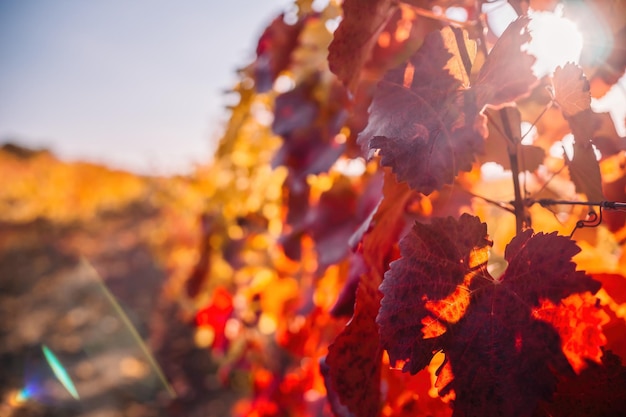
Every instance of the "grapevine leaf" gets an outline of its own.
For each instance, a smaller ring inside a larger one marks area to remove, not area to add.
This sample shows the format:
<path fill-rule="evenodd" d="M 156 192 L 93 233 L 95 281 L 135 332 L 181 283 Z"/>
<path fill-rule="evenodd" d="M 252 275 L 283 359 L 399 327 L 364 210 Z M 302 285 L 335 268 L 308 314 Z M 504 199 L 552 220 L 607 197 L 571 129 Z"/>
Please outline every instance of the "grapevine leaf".
<path fill-rule="evenodd" d="M 624 390 L 626 383 L 626 368 L 621 362 L 620 358 L 610 351 L 604 351 L 601 364 L 589 361 L 586 368 L 579 375 L 561 378 L 558 384 L 556 392 L 551 402 L 543 402 L 535 415 L 539 417 L 582 417 L 593 416 L 616 417 L 624 415 L 626 408 L 626 394 Z"/>
<path fill-rule="evenodd" d="M 330 312 L 333 317 L 352 317 L 354 313 L 354 307 L 356 300 L 356 294 L 361 276 L 367 273 L 368 269 L 361 253 L 355 253 L 350 256 L 350 264 L 347 276 L 346 282 L 339 295 L 336 302 Z"/>
<path fill-rule="evenodd" d="M 618 274 L 610 273 L 599 273 L 597 274 L 593 274 L 594 279 L 599 280 L 602 284 L 602 289 L 610 296 L 612 300 L 619 304 L 626 304 L 626 276 Z"/>
<path fill-rule="evenodd" d="M 600 363 L 602 356 L 602 351 L 601 347 L 606 345 L 607 341 L 602 329 L 603 325 L 609 321 L 609 317 L 600 305 L 596 305 L 595 298 L 586 292 L 585 294 L 574 294 L 566 298 L 558 306 L 547 300 L 543 301 L 541 307 L 534 310 L 533 316 L 550 324 L 560 333 L 562 349 L 575 371 L 580 372 L 587 364 L 590 359 Z M 578 324 L 574 327 L 572 323 Z"/>
<path fill-rule="evenodd" d="M 283 138 L 283 144 L 275 156 L 273 162 L 273 166 L 284 165 L 290 169 L 290 174 L 298 178 L 304 178 L 309 174 L 317 174 L 328 170 L 343 152 L 344 146 L 334 140 L 346 117 L 346 92 L 338 83 L 334 83 L 324 92 L 318 91 L 316 87 L 319 80 L 319 73 L 306 80 L 292 90 L 278 96 L 275 105 L 275 116 L 272 128 L 275 133 Z"/>
<path fill-rule="evenodd" d="M 486 226 L 473 216 L 464 215 L 459 219 L 434 219 L 430 226 L 416 223 L 412 231 L 400 242 L 401 258 L 392 263 L 381 286 L 383 297 L 378 317 L 382 346 L 389 351 L 391 363 L 404 362 L 403 370 L 415 373 L 426 366 L 436 352 L 442 350 L 446 357 L 436 384 L 441 395 L 455 391 L 454 416 L 487 415 L 531 416 L 541 399 L 549 399 L 555 389 L 558 375 L 570 375 L 574 373 L 561 348 L 559 333 L 549 324 L 534 317 L 533 313 L 546 300 L 556 305 L 572 294 L 599 290 L 599 284 L 582 271 L 578 271 L 571 259 L 580 250 L 570 238 L 526 230 L 513 239 L 504 252 L 509 267 L 500 278 L 493 278 L 486 269 L 489 242 L 486 237 Z"/>
<path fill-rule="evenodd" d="M 334 34 L 334 38 L 329 47 L 328 61 L 331 70 L 346 86 L 353 87 L 358 79 L 361 68 L 369 58 L 371 51 L 386 23 L 397 9 L 396 3 L 391 0 L 346 0 L 343 4 L 344 17 Z"/>
<path fill-rule="evenodd" d="M 571 161 L 567 159 L 571 178 L 575 185 L 577 192 L 585 194 L 590 201 L 603 201 L 602 182 L 600 170 L 592 143 L 592 139 L 599 125 L 599 120 L 590 108 L 591 98 L 589 91 L 589 84 L 581 68 L 573 64 L 569 63 L 562 68 L 558 67 L 555 71 L 553 79 L 554 91 L 554 97 L 570 127 L 575 138 L 574 149 L 574 155 Z"/>
<path fill-rule="evenodd" d="M 626 137 L 620 137 L 616 130 L 615 125 L 611 117 L 610 113 L 594 113 L 597 128 L 593 135 L 593 143 L 600 152 L 603 159 L 607 158 L 620 152 L 626 150 Z"/>
<path fill-rule="evenodd" d="M 498 106 L 515 100 L 529 94 L 538 81 L 531 70 L 536 58 L 521 50 L 522 45 L 530 41 L 531 37 L 527 27 L 529 20 L 528 16 L 522 16 L 511 23 L 500 37 L 487 57 L 472 88 L 475 92 L 478 107 L 482 108 L 486 105 Z"/>
<path fill-rule="evenodd" d="M 337 395 L 339 402 L 345 406 L 355 415 L 361 417 L 374 417 L 378 415 L 380 404 L 380 383 L 382 350 L 379 345 L 377 338 L 377 327 L 375 321 L 376 312 L 381 298 L 377 288 L 373 284 L 373 277 L 364 276 L 359 285 L 354 316 L 343 332 L 338 336 L 330 347 L 326 362 L 328 369 L 329 381 L 327 389 Z"/>
<path fill-rule="evenodd" d="M 346 145 L 335 140 L 336 136 L 345 120 L 346 90 L 335 80 L 326 89 L 319 86 L 321 74 L 313 74 L 292 90 L 278 96 L 275 103 L 275 117 L 272 127 L 274 132 L 283 138 L 283 144 L 274 156 L 272 163 L 274 167 L 281 165 L 287 167 L 288 175 L 285 181 L 285 186 L 288 210 L 287 217 L 289 232 L 281 238 L 286 255 L 295 260 L 300 258 L 300 239 L 309 222 L 309 188 L 306 179 L 309 174 L 318 174 L 327 171 L 344 151 Z"/>
<path fill-rule="evenodd" d="M 576 139 L 574 146 L 574 155 L 571 161 L 568 161 L 570 176 L 576 187 L 577 192 L 584 193 L 590 201 L 605 201 L 602 189 L 602 180 L 599 166 L 591 140 L 582 140 Z"/>
<path fill-rule="evenodd" d="M 261 93 L 271 89 L 276 78 L 279 74 L 289 66 L 291 59 L 291 54 L 298 44 L 298 36 L 302 30 L 306 20 L 301 19 L 293 25 L 287 24 L 284 20 L 284 15 L 281 14 L 267 27 L 259 39 L 256 50 L 257 58 L 253 65 L 256 90 Z"/>
<path fill-rule="evenodd" d="M 449 53 L 452 55 L 448 61 L 444 69 L 451 75 L 459 81 L 463 87 L 469 87 L 470 83 L 470 77 L 472 65 L 476 57 L 477 51 L 477 46 L 476 42 L 470 39 L 467 31 L 463 31 L 457 28 L 447 27 L 441 30 L 441 34 L 444 39 L 444 43 L 447 47 Z"/>
<path fill-rule="evenodd" d="M 348 255 L 350 238 L 360 225 L 370 214 L 375 208 L 380 199 L 382 192 L 382 176 L 374 176 L 366 185 L 363 190 L 359 190 L 345 177 L 340 177 L 333 185 L 331 189 L 323 193 L 317 206 L 311 209 L 308 229 L 316 244 L 316 250 L 318 254 L 318 262 L 320 270 L 324 270 L 329 266 L 338 262 Z"/>
<path fill-rule="evenodd" d="M 553 79 L 554 93 L 554 99 L 561 109 L 565 117 L 570 117 L 578 113 L 589 109 L 591 103 L 590 86 L 588 81 L 584 75 L 582 68 L 572 63 L 568 63 L 563 67 L 557 67 L 554 73 Z"/>
<path fill-rule="evenodd" d="M 470 170 L 476 154 L 483 151 L 483 137 L 473 128 L 479 112 L 470 99 L 466 100 L 468 95 L 460 91 L 461 82 L 446 69 L 453 55 L 446 44 L 450 39 L 441 31 L 429 33 L 420 49 L 404 64 L 388 72 L 379 84 L 370 108 L 370 115 L 367 126 L 357 140 L 373 149 L 380 149 L 382 156 L 382 165 L 391 167 L 401 181 L 406 181 L 416 191 L 428 194 L 452 182 L 457 172 Z"/>
<path fill-rule="evenodd" d="M 377 416 L 379 410 L 381 397 L 380 388 L 382 349 L 379 343 L 376 313 L 379 307 L 381 295 L 378 288 L 382 279 L 386 261 L 392 254 L 395 242 L 404 228 L 404 208 L 412 193 L 405 184 L 397 184 L 391 175 L 386 175 L 383 193 L 384 197 L 371 223 L 368 233 L 364 236 L 362 244 L 364 260 L 369 268 L 367 273 L 362 275 L 358 285 L 354 316 L 344 330 L 329 347 L 328 355 L 321 368 L 325 374 L 325 383 L 335 415 Z"/>
<path fill-rule="evenodd" d="M 428 309 L 427 302 L 431 300 L 442 300 L 455 292 L 458 287 L 462 285 L 470 267 L 469 256 L 474 249 L 486 253 L 489 243 L 486 239 L 486 225 L 477 218 L 464 214 L 457 223 L 451 216 L 445 219 L 433 219 L 432 224 L 426 225 L 416 222 L 411 232 L 400 241 L 400 249 L 403 258 L 392 263 L 380 288 L 384 295 L 377 320 L 380 326 L 381 343 L 388 351 L 392 365 L 398 361 L 406 361 L 404 369 L 415 373 L 428 365 L 434 352 L 431 346 L 437 340 L 420 338 L 423 329 L 430 331 L 423 323 L 429 320 L 435 323 L 436 319 Z M 422 339 L 425 343 L 415 343 L 416 338 Z M 416 298 L 421 294 L 425 296 L 420 300 Z"/>

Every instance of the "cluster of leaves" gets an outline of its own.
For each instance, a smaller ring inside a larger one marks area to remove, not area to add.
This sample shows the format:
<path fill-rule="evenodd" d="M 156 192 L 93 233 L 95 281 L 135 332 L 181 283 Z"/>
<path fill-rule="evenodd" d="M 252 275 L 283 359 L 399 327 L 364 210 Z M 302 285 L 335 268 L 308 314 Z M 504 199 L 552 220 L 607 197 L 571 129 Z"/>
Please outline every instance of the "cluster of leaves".
<path fill-rule="evenodd" d="M 534 204 L 549 201 L 626 201 L 625 139 L 618 136 L 609 115 L 592 111 L 591 96 L 601 96 L 616 79 L 607 75 L 606 67 L 622 75 L 626 66 L 615 51 L 600 60 L 565 65 L 540 80 L 533 74 L 534 57 L 524 51 L 533 34 L 528 30 L 527 2 L 510 2 L 520 14 L 498 38 L 484 26 L 479 2 L 366 0 L 331 1 L 321 10 L 310 1 L 299 0 L 288 15 L 277 17 L 260 37 L 256 61 L 241 72 L 238 101 L 212 167 L 204 175 L 221 180 L 208 193 L 203 224 L 202 255 L 185 286 L 197 309 L 197 344 L 213 349 L 220 361 L 225 384 L 239 368 L 251 371 L 250 398 L 235 407 L 234 414 L 264 416 L 392 416 L 494 416 L 621 415 L 626 406 L 626 357 L 624 213 L 605 213 L 603 225 L 575 230 L 589 216 L 588 206 Z M 609 5 L 584 3 L 598 15 L 610 15 L 617 46 L 626 25 Z M 449 21 L 441 12 L 452 6 L 465 8 L 469 19 L 463 23 Z M 554 148 L 570 133 L 574 137 L 573 152 L 555 156 Z M 496 163 L 506 175 L 493 179 L 480 166 Z M 523 121 L 537 128 L 531 145 L 524 140 Z M 530 2 L 533 9 L 554 8 L 556 2 Z M 571 9 L 585 14 L 580 5 Z"/>

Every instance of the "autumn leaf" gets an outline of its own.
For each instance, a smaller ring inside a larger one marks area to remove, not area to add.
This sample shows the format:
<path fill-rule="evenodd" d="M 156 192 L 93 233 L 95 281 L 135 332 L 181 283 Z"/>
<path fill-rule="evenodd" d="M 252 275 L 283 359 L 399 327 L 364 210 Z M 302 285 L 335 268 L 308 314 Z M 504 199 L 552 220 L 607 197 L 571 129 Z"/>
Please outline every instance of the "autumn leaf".
<path fill-rule="evenodd" d="M 384 190 L 384 197 L 363 240 L 363 257 L 368 267 L 367 272 L 360 277 L 356 298 L 355 312 L 352 319 L 343 331 L 329 347 L 329 351 L 322 368 L 325 373 L 325 382 L 333 410 L 337 416 L 356 415 L 361 417 L 378 415 L 381 399 L 380 384 L 382 349 L 379 343 L 378 328 L 375 322 L 381 296 L 378 287 L 383 277 L 386 259 L 392 256 L 393 242 L 397 241 L 405 223 L 404 217 L 405 205 L 412 194 L 406 185 L 396 183 L 391 175 L 387 175 Z"/>
<path fill-rule="evenodd" d="M 608 315 L 603 311 L 601 306 L 596 304 L 596 298 L 587 293 L 582 294 L 574 294 L 566 298 L 557 305 L 544 299 L 541 306 L 533 311 L 533 316 L 550 324 L 557 330 L 561 339 L 562 350 L 576 372 L 580 372 L 590 360 L 600 363 L 602 356 L 602 347 L 607 345 L 607 340 L 602 330 L 603 326 L 609 321 Z"/>
<path fill-rule="evenodd" d="M 593 135 L 593 145 L 601 152 L 602 160 L 626 150 L 626 137 L 620 137 L 616 130 L 615 125 L 611 116 L 610 113 L 594 113 L 595 123 L 593 124 L 597 127 Z"/>
<path fill-rule="evenodd" d="M 410 186 L 417 191 L 428 194 L 452 182 L 459 171 L 470 171 L 475 155 L 483 150 L 483 139 L 474 126 L 479 111 L 460 89 L 461 81 L 446 70 L 452 57 L 445 42 L 455 37 L 444 36 L 446 30 L 429 33 L 421 48 L 405 64 L 387 72 L 379 84 L 370 108 L 368 124 L 359 136 L 358 142 L 372 149 L 380 149 L 382 165 L 391 167 L 401 181 L 407 181 Z"/>
<path fill-rule="evenodd" d="M 402 258 L 392 263 L 380 288 L 384 295 L 377 321 L 380 327 L 381 343 L 389 353 L 391 364 L 401 361 L 406 362 L 403 369 L 415 374 L 429 363 L 433 353 L 427 340 L 424 344 L 414 344 L 415 338 L 420 339 L 424 329 L 430 332 L 429 325 L 423 324 L 428 321 L 435 323 L 436 319 L 425 304 L 433 300 L 437 301 L 442 300 L 452 294 L 463 284 L 465 277 L 475 265 L 470 265 L 470 253 L 474 251 L 482 251 L 485 256 L 490 243 L 486 238 L 486 225 L 477 218 L 464 214 L 458 222 L 451 217 L 444 219 L 433 219 L 432 224 L 416 223 L 410 233 L 401 240 L 400 247 Z M 459 311 L 455 321 L 461 318 L 465 311 Z M 449 304 L 450 308 L 461 307 L 461 304 Z M 415 297 L 424 294 L 421 300 Z"/>
<path fill-rule="evenodd" d="M 472 72 L 472 66 L 475 60 L 477 52 L 477 45 L 475 41 L 470 39 L 468 32 L 452 27 L 448 27 L 441 30 L 441 34 L 444 38 L 444 43 L 451 55 L 444 69 L 461 83 L 461 86 L 466 88 L 470 86 L 470 76 Z"/>
<path fill-rule="evenodd" d="M 320 271 L 348 256 L 350 238 L 360 225 L 375 209 L 382 195 L 382 175 L 372 176 L 362 187 L 355 186 L 345 177 L 341 177 L 335 181 L 331 189 L 322 194 L 317 205 L 311 209 L 307 226 L 308 231 L 315 241 L 319 267 Z"/>
<path fill-rule="evenodd" d="M 594 278 L 602 283 L 602 289 L 610 296 L 612 300 L 619 304 L 626 304 L 626 276 L 618 274 L 612 273 L 598 273 L 593 275 Z"/>
<path fill-rule="evenodd" d="M 339 131 L 346 117 L 346 92 L 338 82 L 334 82 L 324 90 L 317 84 L 321 75 L 317 74 L 304 81 L 292 90 L 277 96 L 275 106 L 275 117 L 272 128 L 275 133 L 283 138 L 283 144 L 275 156 L 273 162 L 274 166 L 283 165 L 288 167 L 292 176 L 303 179 L 309 174 L 316 174 L 327 171 L 343 152 L 345 146 L 335 141 L 335 136 Z"/>
<path fill-rule="evenodd" d="M 326 359 L 328 378 L 327 387 L 329 392 L 337 396 L 338 403 L 344 405 L 355 415 L 362 417 L 374 417 L 378 415 L 380 404 L 380 386 L 381 360 L 382 350 L 379 345 L 377 335 L 378 330 L 375 321 L 376 313 L 380 300 L 380 295 L 375 285 L 375 278 L 366 273 L 361 279 L 357 293 L 355 312 L 353 318 L 344 331 L 335 340 L 329 348 L 329 353 Z"/>
<path fill-rule="evenodd" d="M 224 350 L 228 342 L 225 333 L 225 328 L 227 320 L 231 317 L 234 309 L 233 305 L 232 296 L 225 287 L 217 287 L 214 291 L 211 299 L 207 305 L 196 313 L 195 321 L 197 326 L 212 335 L 211 345 L 217 350 Z"/>
<path fill-rule="evenodd" d="M 589 109 L 591 104 L 591 99 L 589 82 L 584 75 L 582 68 L 572 63 L 568 63 L 563 67 L 557 67 L 554 73 L 553 79 L 554 93 L 554 99 L 561 109 L 565 117 L 570 117 L 578 113 Z"/>
<path fill-rule="evenodd" d="M 567 158 L 565 153 L 566 161 L 569 167 L 570 176 L 576 187 L 577 192 L 585 194 L 589 201 L 603 201 L 605 200 L 602 188 L 602 179 L 599 166 L 591 140 L 575 136 L 575 141 L 573 147 L 574 153 L 572 159 Z"/>
<path fill-rule="evenodd" d="M 553 77 L 554 97 L 570 127 L 575 139 L 574 146 L 574 154 L 570 161 L 565 153 L 566 161 L 569 167 L 570 175 L 576 187 L 577 192 L 585 194 L 590 201 L 603 201 L 602 182 L 599 165 L 593 148 L 592 139 L 599 125 L 599 121 L 590 107 L 591 97 L 589 91 L 589 84 L 581 68 L 573 64 L 569 63 L 562 68 L 558 66 Z"/>
<path fill-rule="evenodd" d="M 267 27 L 259 39 L 256 50 L 257 58 L 253 65 L 253 71 L 255 78 L 255 86 L 257 91 L 261 93 L 271 89 L 275 80 L 282 70 L 288 69 L 291 59 L 291 54 L 298 44 L 298 36 L 303 28 L 307 19 L 300 19 L 295 24 L 291 25 L 285 22 L 283 13 L 281 14 Z"/>
<path fill-rule="evenodd" d="M 616 417 L 623 416 L 626 409 L 626 394 L 622 388 L 626 386 L 626 368 L 621 362 L 620 358 L 609 351 L 604 351 L 601 364 L 589 361 L 586 368 L 578 375 L 560 378 L 556 393 L 551 401 L 541 403 L 535 417 L 586 417 L 590 416 L 605 417 Z"/>
<path fill-rule="evenodd" d="M 331 70 L 346 85 L 353 88 L 360 75 L 361 68 L 370 56 L 371 51 L 386 23 L 398 7 L 393 0 L 346 0 L 343 4 L 344 17 L 336 31 L 332 42 L 329 47 L 328 61 Z"/>
<path fill-rule="evenodd" d="M 488 55 L 472 87 L 476 96 L 477 106 L 481 109 L 488 104 L 496 107 L 516 100 L 530 93 L 538 81 L 531 70 L 536 58 L 521 50 L 522 45 L 530 41 L 531 37 L 527 27 L 529 20 L 528 16 L 522 16 L 510 24 L 496 43 Z"/>
<path fill-rule="evenodd" d="M 392 263 L 381 286 L 383 297 L 377 321 L 380 327 L 381 343 L 388 350 L 392 364 L 401 362 L 405 371 L 416 373 L 428 364 L 436 352 L 442 350 L 447 358 L 440 369 L 437 384 L 440 395 L 455 392 L 454 416 L 481 415 L 531 416 L 540 400 L 550 398 L 557 384 L 557 375 L 572 375 L 573 371 L 562 350 L 558 332 L 550 325 L 533 317 L 533 313 L 546 299 L 556 305 L 571 294 L 598 290 L 599 284 L 582 271 L 577 271 L 571 257 L 581 251 L 571 239 L 553 234 L 534 233 L 529 229 L 516 236 L 506 248 L 505 257 L 509 264 L 504 274 L 496 279 L 486 271 L 489 242 L 486 237 L 486 225 L 473 216 L 464 215 L 459 219 L 435 219 L 428 225 L 416 223 L 412 231 L 400 243 L 402 258 Z"/>

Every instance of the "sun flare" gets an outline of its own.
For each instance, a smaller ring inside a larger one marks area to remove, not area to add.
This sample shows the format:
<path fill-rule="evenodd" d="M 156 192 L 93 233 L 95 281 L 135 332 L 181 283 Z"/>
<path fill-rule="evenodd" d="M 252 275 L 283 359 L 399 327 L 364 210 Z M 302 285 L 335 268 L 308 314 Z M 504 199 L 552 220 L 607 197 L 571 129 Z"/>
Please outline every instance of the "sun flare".
<path fill-rule="evenodd" d="M 528 46 L 528 52 L 537 57 L 537 61 L 533 67 L 535 74 L 540 77 L 552 74 L 557 67 L 563 65 L 568 62 L 578 63 L 580 58 L 583 46 L 583 36 L 574 22 L 562 16 L 558 9 L 554 13 L 550 12 L 532 12 L 529 27 L 531 33 L 532 39 Z"/>

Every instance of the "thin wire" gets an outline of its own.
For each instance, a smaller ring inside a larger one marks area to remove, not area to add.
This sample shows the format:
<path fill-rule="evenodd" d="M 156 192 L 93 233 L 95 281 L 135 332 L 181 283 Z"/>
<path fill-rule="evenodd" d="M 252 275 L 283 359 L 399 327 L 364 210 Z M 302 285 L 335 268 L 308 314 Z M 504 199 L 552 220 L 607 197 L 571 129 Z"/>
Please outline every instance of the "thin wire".
<path fill-rule="evenodd" d="M 496 206 L 513 214 L 515 213 L 513 208 L 509 207 L 510 206 L 506 205 L 511 203 L 500 202 L 502 201 L 496 201 L 476 194 L 468 190 L 464 189 L 461 190 L 465 192 L 471 196 L 482 200 L 488 203 Z"/>

